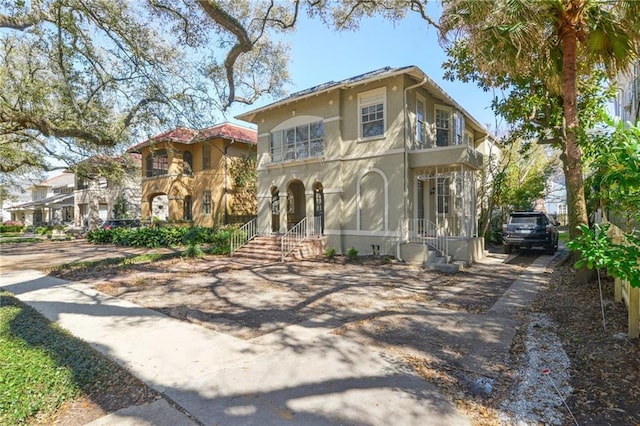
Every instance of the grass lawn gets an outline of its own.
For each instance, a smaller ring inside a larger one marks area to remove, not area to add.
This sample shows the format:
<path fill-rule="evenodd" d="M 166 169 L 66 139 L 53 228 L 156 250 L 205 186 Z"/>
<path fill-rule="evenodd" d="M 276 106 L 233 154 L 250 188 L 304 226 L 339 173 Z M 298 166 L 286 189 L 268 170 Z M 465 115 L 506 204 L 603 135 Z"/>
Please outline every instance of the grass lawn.
<path fill-rule="evenodd" d="M 87 343 L 76 338 L 49 321 L 32 308 L 23 304 L 10 293 L 0 291 L 0 376 L 0 424 L 7 425 L 46 423 L 64 403 L 80 397 L 92 398 L 92 395 L 106 392 L 122 386 L 124 382 L 130 381 L 128 373 L 113 362 L 104 357 Z"/>

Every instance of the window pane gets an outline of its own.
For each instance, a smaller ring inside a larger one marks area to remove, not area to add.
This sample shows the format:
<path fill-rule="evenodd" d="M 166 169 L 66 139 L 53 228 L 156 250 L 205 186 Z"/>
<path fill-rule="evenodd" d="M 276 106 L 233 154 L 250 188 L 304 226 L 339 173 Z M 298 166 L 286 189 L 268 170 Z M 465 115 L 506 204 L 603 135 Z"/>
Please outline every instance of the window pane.
<path fill-rule="evenodd" d="M 310 138 L 313 139 L 323 139 L 324 133 L 323 123 L 324 122 L 320 121 L 319 122 L 311 123 L 310 128 Z"/>
<path fill-rule="evenodd" d="M 284 130 L 285 145 L 284 149 L 285 151 L 285 159 L 290 160 L 295 159 L 295 128 L 292 128 Z"/>
<path fill-rule="evenodd" d="M 436 146 L 448 146 L 449 144 L 450 115 L 449 111 L 438 109 L 436 111 Z"/>
<path fill-rule="evenodd" d="M 270 143 L 271 147 L 270 146 L 271 160 L 273 162 L 278 162 L 283 160 L 283 144 L 282 131 L 278 131 L 271 133 L 270 139 Z"/>
<path fill-rule="evenodd" d="M 382 121 L 376 121 L 368 123 L 363 123 L 362 130 L 362 134 L 364 138 L 376 136 L 383 135 L 384 131 L 384 126 Z"/>
<path fill-rule="evenodd" d="M 378 104 L 362 107 L 361 112 L 361 122 L 362 124 L 361 135 L 364 138 L 384 135 L 384 107 L 382 103 Z"/>
<path fill-rule="evenodd" d="M 309 156 L 309 124 L 301 126 L 296 127 L 296 158 L 305 158 Z"/>
<path fill-rule="evenodd" d="M 310 125 L 310 154 L 312 157 L 324 155 L 324 145 L 323 140 L 324 132 L 323 121 L 312 123 Z"/>

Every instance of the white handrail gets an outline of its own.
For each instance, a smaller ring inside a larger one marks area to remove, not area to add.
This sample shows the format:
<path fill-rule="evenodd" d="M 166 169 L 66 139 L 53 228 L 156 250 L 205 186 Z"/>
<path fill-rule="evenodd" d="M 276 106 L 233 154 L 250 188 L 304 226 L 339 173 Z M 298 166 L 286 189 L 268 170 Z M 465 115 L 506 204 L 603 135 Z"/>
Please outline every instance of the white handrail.
<path fill-rule="evenodd" d="M 281 238 L 281 247 L 282 261 L 284 262 L 286 257 L 290 254 L 304 241 L 308 239 L 312 236 L 321 235 L 321 217 L 305 217 L 285 233 Z"/>
<path fill-rule="evenodd" d="M 428 245 L 440 252 L 441 256 L 448 256 L 449 249 L 448 248 L 448 236 L 445 230 L 436 226 L 434 223 L 426 219 L 407 219 L 407 242 L 420 243 L 424 245 Z"/>
<path fill-rule="evenodd" d="M 257 220 L 258 219 L 254 218 L 242 226 L 231 235 L 230 242 L 230 257 L 236 251 L 246 244 L 250 241 L 257 236 Z"/>

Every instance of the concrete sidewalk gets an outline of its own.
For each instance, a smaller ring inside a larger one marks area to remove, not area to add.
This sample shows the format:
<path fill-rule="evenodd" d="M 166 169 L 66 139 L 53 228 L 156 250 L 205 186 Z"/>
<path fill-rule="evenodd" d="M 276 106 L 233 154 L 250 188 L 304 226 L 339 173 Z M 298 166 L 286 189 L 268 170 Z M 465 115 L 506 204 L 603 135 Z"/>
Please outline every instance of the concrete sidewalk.
<path fill-rule="evenodd" d="M 15 294 L 18 298 L 127 368 L 136 376 L 180 406 L 191 418 L 162 400 L 145 406 L 133 407 L 111 414 L 93 423 L 97 425 L 192 425 L 277 425 L 282 424 L 335 425 L 339 424 L 470 425 L 470 421 L 430 384 L 388 354 L 367 345 L 341 336 L 322 326 L 294 325 L 275 333 L 247 341 L 164 316 L 156 312 L 92 290 L 89 285 L 64 281 L 27 270 L 0 274 L 2 288 Z"/>

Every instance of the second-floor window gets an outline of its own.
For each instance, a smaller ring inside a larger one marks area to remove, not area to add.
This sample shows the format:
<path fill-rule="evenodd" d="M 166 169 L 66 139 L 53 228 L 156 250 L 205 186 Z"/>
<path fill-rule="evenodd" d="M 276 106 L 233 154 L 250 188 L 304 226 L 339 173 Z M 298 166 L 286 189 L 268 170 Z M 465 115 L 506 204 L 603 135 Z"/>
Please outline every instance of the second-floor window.
<path fill-rule="evenodd" d="M 191 175 L 193 172 L 193 157 L 191 152 L 186 150 L 183 154 L 183 174 L 187 175 Z"/>
<path fill-rule="evenodd" d="M 202 212 L 205 216 L 212 213 L 212 206 L 211 191 L 203 191 L 202 196 Z"/>
<path fill-rule="evenodd" d="M 435 113 L 436 135 L 436 145 L 440 147 L 447 146 L 449 145 L 450 138 L 451 120 L 451 111 L 448 109 L 436 108 Z"/>
<path fill-rule="evenodd" d="M 359 137 L 362 139 L 375 138 L 384 136 L 386 124 L 385 123 L 385 114 L 386 92 L 386 88 L 382 88 L 366 92 L 358 95 L 359 118 Z"/>
<path fill-rule="evenodd" d="M 322 156 L 324 153 L 324 125 L 322 121 L 318 121 L 301 125 L 293 127 L 275 131 L 270 134 L 270 152 L 272 162 L 276 162 Z"/>
<path fill-rule="evenodd" d="M 147 156 L 146 161 L 146 176 L 149 177 L 166 175 L 168 172 L 168 155 L 166 150 L 158 150 Z"/>

